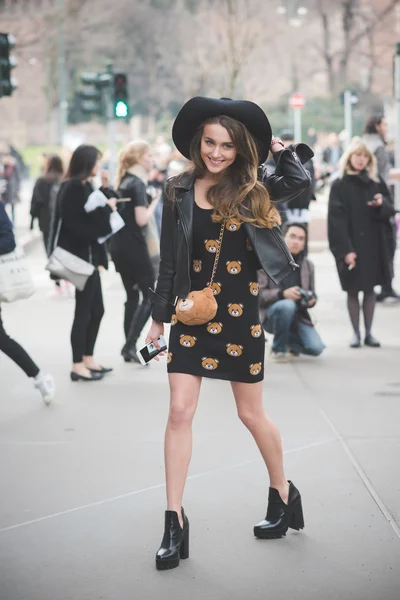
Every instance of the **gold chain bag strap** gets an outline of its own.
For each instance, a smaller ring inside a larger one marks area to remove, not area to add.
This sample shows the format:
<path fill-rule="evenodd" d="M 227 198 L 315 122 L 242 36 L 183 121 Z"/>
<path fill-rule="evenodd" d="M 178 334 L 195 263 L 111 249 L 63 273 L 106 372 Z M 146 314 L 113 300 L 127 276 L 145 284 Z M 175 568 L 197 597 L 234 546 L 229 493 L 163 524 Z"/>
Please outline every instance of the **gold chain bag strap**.
<path fill-rule="evenodd" d="M 206 324 L 214 318 L 218 309 L 218 305 L 215 298 L 213 288 L 213 284 L 218 265 L 226 222 L 222 222 L 211 278 L 209 283 L 203 290 L 190 292 L 186 298 L 178 300 L 176 308 L 176 315 L 179 321 L 189 326 Z"/>

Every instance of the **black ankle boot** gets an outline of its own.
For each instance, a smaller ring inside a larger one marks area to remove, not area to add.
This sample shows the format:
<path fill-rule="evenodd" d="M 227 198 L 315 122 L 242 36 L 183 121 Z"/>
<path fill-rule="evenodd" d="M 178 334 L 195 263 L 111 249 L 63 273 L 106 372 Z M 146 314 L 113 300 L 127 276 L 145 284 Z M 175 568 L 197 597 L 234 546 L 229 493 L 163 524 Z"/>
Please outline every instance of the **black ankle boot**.
<path fill-rule="evenodd" d="M 125 344 L 121 351 L 121 354 L 124 359 L 125 362 L 135 362 L 139 364 L 140 364 L 140 361 L 136 353 L 136 346 L 134 343 L 133 347 L 129 347 L 128 344 Z"/>
<path fill-rule="evenodd" d="M 177 512 L 167 510 L 165 513 L 165 528 L 161 546 L 157 552 L 156 557 L 156 569 L 163 570 L 172 569 L 178 567 L 180 559 L 187 559 L 189 556 L 189 522 L 182 507 L 183 526 L 183 530 L 180 525 Z"/>
<path fill-rule="evenodd" d="M 280 538 L 285 536 L 288 528 L 299 530 L 304 528 L 304 521 L 302 508 L 301 495 L 291 481 L 289 481 L 290 486 L 289 491 L 288 504 L 286 505 L 281 498 L 278 491 L 274 488 L 269 488 L 269 493 L 267 514 L 264 520 L 254 527 L 254 536 L 261 539 L 273 539 Z"/>

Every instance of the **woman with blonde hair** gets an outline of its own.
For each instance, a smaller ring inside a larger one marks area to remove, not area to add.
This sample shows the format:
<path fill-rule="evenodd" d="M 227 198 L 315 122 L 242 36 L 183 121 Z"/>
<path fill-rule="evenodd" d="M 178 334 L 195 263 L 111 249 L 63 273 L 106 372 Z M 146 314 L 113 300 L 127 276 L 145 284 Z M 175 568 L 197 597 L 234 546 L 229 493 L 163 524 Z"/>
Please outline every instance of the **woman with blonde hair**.
<path fill-rule="evenodd" d="M 158 198 L 151 201 L 146 191 L 148 180 L 148 175 L 153 166 L 152 152 L 148 143 L 144 141 L 138 140 L 128 144 L 120 153 L 116 182 L 119 196 L 130 200 L 118 203 L 118 209 L 125 222 L 125 227 L 112 237 L 110 245 L 110 250 L 116 269 L 120 274 L 126 292 L 127 298 L 125 305 L 124 328 L 126 342 L 122 349 L 121 354 L 126 362 L 139 362 L 136 353 L 136 344 L 141 332 L 151 313 L 151 306 L 149 298 L 149 287 L 154 286 L 155 276 L 146 238 L 148 225 L 154 214 L 158 202 Z M 139 289 L 142 295 L 141 303 Z"/>
<path fill-rule="evenodd" d="M 390 218 L 395 213 L 389 199 L 390 193 L 385 183 L 377 174 L 376 159 L 366 145 L 356 137 L 340 160 L 340 177 L 333 183 L 330 194 L 328 216 L 328 235 L 330 248 L 336 260 L 337 268 L 342 288 L 348 294 L 347 303 L 350 318 L 354 333 L 350 346 L 355 349 L 361 347 L 359 292 L 363 292 L 362 308 L 364 317 L 365 333 L 364 344 L 371 347 L 380 347 L 379 341 L 371 335 L 371 330 L 376 300 L 374 290 L 374 285 L 383 285 L 391 280 L 390 251 L 387 241 L 390 230 Z"/>

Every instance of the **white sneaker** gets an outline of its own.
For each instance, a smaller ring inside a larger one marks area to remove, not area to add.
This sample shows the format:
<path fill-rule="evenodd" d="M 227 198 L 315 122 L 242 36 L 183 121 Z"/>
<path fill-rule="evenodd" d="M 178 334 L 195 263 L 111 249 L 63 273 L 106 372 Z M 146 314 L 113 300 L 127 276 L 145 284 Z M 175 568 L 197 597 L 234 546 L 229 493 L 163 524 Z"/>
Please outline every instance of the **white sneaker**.
<path fill-rule="evenodd" d="M 289 359 L 286 353 L 287 352 L 277 352 L 271 351 L 271 355 L 270 355 L 273 362 L 280 363 L 288 363 L 289 361 Z"/>
<path fill-rule="evenodd" d="M 43 401 L 47 406 L 54 399 L 55 393 L 55 385 L 53 376 L 49 374 L 44 375 L 40 372 L 35 379 L 35 384 L 34 382 L 35 387 L 39 390 L 42 396 Z"/>

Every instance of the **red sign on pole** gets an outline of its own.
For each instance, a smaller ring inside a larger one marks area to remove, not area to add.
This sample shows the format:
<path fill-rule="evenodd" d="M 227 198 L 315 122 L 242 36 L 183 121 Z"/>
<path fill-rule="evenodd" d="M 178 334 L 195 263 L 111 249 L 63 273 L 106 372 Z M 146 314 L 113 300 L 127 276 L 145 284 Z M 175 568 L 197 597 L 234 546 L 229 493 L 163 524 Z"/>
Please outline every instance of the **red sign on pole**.
<path fill-rule="evenodd" d="M 305 103 L 305 99 L 303 95 L 299 93 L 296 93 L 292 94 L 289 100 L 289 103 L 292 108 L 297 109 L 301 109 L 304 107 Z"/>

